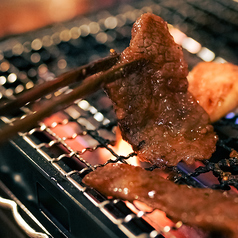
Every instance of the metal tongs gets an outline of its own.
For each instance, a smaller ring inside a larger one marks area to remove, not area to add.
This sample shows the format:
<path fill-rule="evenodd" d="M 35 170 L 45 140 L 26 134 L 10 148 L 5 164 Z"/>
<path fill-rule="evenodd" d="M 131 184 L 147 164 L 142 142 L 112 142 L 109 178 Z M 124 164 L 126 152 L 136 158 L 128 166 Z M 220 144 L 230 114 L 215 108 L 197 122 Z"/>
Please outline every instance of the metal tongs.
<path fill-rule="evenodd" d="M 46 95 L 66 86 L 68 86 L 73 83 L 79 83 L 79 86 L 75 87 L 70 93 L 64 94 L 54 98 L 54 99 L 43 104 L 40 109 L 24 117 L 6 125 L 0 128 L 0 145 L 14 136 L 19 132 L 23 132 L 32 129 L 39 121 L 57 112 L 66 108 L 75 102 L 75 101 L 92 93 L 103 87 L 103 86 L 120 78 L 123 78 L 137 70 L 145 64 L 145 60 L 141 59 L 122 64 L 116 64 L 120 56 L 112 49 L 110 56 L 88 64 L 67 72 L 59 76 L 54 80 L 46 82 L 40 85 L 34 87 L 30 90 L 25 92 L 14 100 L 0 106 L 0 116 L 8 114 L 15 111 L 27 103 L 32 102 Z"/>

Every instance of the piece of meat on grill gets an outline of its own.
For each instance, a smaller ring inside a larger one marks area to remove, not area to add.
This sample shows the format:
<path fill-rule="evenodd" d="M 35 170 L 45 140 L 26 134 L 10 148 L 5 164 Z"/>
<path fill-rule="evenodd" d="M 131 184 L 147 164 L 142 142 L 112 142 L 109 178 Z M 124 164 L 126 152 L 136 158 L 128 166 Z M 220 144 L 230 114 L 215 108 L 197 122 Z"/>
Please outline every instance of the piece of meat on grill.
<path fill-rule="evenodd" d="M 132 31 L 132 38 L 129 47 L 124 50 L 121 55 L 118 64 L 121 64 L 142 58 L 146 59 L 150 62 L 143 67 L 138 68 L 135 72 L 128 77 L 120 79 L 107 85 L 106 91 L 113 102 L 123 139 L 129 142 L 137 153 L 139 158 L 143 161 L 147 161 L 159 165 L 175 165 L 182 160 L 189 164 L 193 163 L 196 160 L 201 160 L 210 158 L 215 149 L 217 138 L 210 123 L 210 120 L 208 115 L 187 90 L 188 86 L 187 77 L 188 71 L 181 47 L 175 43 L 168 30 L 166 22 L 158 16 L 148 13 L 142 15 L 134 24 Z"/>
<path fill-rule="evenodd" d="M 202 62 L 194 67 L 188 76 L 189 86 L 188 90 L 192 93 L 199 103 L 206 111 L 209 115 L 212 122 L 214 122 L 218 120 L 229 112 L 234 109 L 238 106 L 238 79 L 238 66 L 228 63 Z"/>
<path fill-rule="evenodd" d="M 206 188 L 190 188 L 186 185 L 179 185 L 169 180 L 162 178 L 159 174 L 159 168 L 149 172 L 140 167 L 133 166 L 126 164 L 107 164 L 106 166 L 98 168 L 84 177 L 83 182 L 89 186 L 93 187 L 104 195 L 132 202 L 136 200 L 140 201 L 155 209 L 159 209 L 165 212 L 167 216 L 175 222 L 180 221 L 191 226 L 203 228 L 204 230 L 214 232 L 221 232 L 227 235 L 227 237 L 238 237 L 238 199 L 237 195 L 226 195 L 217 190 L 214 190 Z"/>

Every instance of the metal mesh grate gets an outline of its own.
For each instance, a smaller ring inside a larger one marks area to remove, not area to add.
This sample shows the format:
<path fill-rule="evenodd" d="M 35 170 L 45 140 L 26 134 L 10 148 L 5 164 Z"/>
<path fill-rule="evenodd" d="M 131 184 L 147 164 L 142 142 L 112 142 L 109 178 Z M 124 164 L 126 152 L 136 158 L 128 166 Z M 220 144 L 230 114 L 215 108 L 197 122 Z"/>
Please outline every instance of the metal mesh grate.
<path fill-rule="evenodd" d="M 134 152 L 123 155 L 114 148 L 117 140 L 116 125 L 116 120 L 111 103 L 102 90 L 84 99 L 80 99 L 63 111 L 55 114 L 41 122 L 37 127 L 25 133 L 19 133 L 19 137 L 31 147 L 35 153 L 44 158 L 45 163 L 41 163 L 40 170 L 44 170 L 46 166 L 51 167 L 65 180 L 96 207 L 128 237 L 158 237 L 162 234 L 167 237 L 174 237 L 175 232 L 180 232 L 183 228 L 180 223 L 176 224 L 163 226 L 151 218 L 152 212 L 145 212 L 135 205 L 133 208 L 118 200 L 106 198 L 94 190 L 84 186 L 81 181 L 85 174 L 106 163 L 127 162 L 135 155 Z M 124 5 L 115 10 L 102 12 L 51 28 L 47 28 L 35 33 L 8 39 L 0 43 L 0 80 L 1 100 L 8 100 L 13 98 L 21 92 L 47 80 L 51 80 L 56 75 L 76 66 L 85 64 L 93 60 L 106 56 L 112 47 L 120 52 L 129 44 L 131 25 L 141 13 L 151 11 L 163 17 L 171 23 L 179 16 L 184 19 L 179 26 L 182 31 L 184 22 L 190 22 L 189 16 L 181 16 L 180 7 L 176 13 L 174 4 L 169 5 L 166 1 L 149 2 L 145 3 L 139 2 L 133 5 Z M 237 142 L 238 138 L 237 129 L 238 118 L 234 112 L 214 125 L 220 139 L 217 147 L 217 151 L 211 159 L 199 167 L 193 168 L 180 164 L 174 169 L 176 181 L 199 186 L 210 186 L 215 188 L 230 189 L 230 186 L 238 187 L 237 172 L 237 157 L 232 158 L 228 157 L 232 149 L 238 150 Z M 34 104 L 30 104 L 23 107 L 11 117 L 1 116 L 2 123 L 10 123 L 18 118 L 30 113 L 40 107 L 41 103 L 71 90 L 68 86 L 39 100 Z M 207 42 L 195 53 L 191 52 L 184 42 L 185 56 L 191 66 L 204 59 L 205 55 L 210 55 L 215 60 L 220 61 L 224 60 L 221 56 L 207 48 Z M 212 172 L 217 179 L 215 183 L 201 176 Z M 70 237 L 70 231 L 66 231 L 59 226 L 59 230 Z M 62 183 L 58 174 L 55 179 L 58 185 Z M 192 22 L 187 29 L 187 34 L 191 33 Z M 228 55 L 229 50 L 224 53 L 224 57 Z M 66 230 L 71 230 L 68 224 Z M 189 8 L 195 4 L 188 4 Z M 226 42 L 222 39 L 222 45 Z M 187 40 L 191 38 L 186 36 Z M 149 225 L 146 221 L 154 226 Z"/>

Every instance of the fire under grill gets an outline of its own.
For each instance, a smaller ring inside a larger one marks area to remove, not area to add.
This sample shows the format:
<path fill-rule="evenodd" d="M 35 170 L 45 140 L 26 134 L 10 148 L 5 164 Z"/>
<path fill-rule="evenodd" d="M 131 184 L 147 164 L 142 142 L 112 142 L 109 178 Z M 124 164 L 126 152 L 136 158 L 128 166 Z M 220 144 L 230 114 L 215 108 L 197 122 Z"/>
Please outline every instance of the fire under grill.
<path fill-rule="evenodd" d="M 109 99 L 103 91 L 99 90 L 87 97 L 79 99 L 66 109 L 54 114 L 40 122 L 36 127 L 26 132 L 22 132 L 12 140 L 4 144 L 0 150 L 0 186 L 4 195 L 17 203 L 22 216 L 26 213 L 34 220 L 33 225 L 37 231 L 41 232 L 51 237 L 180 237 L 203 237 L 207 236 L 202 231 L 187 227 L 179 222 L 175 224 L 166 218 L 164 214 L 156 210 L 152 211 L 140 203 L 133 204 L 115 199 L 108 199 L 93 189 L 86 187 L 82 182 L 82 178 L 91 171 L 108 163 L 128 163 L 137 164 L 151 170 L 155 168 L 147 164 L 138 162 L 136 156 L 127 144 L 123 144 L 117 130 L 117 122 Z M 46 28 L 23 36 L 6 39 L 0 43 L 0 93 L 2 101 L 12 99 L 21 92 L 53 78 L 57 75 L 74 67 L 85 64 L 93 60 L 106 56 L 111 48 L 120 52 L 129 44 L 130 32 L 132 24 L 141 13 L 149 11 L 159 15 L 172 24 L 179 15 L 182 31 L 187 29 L 188 33 L 199 25 L 187 17 L 183 17 L 179 11 L 175 12 L 174 5 L 168 6 L 168 1 L 142 2 L 138 1 L 136 4 L 119 6 L 119 8 L 101 12 L 50 28 Z M 235 193 L 238 188 L 238 160 L 235 156 L 230 158 L 230 153 L 234 150 L 238 150 L 238 115 L 234 111 L 213 125 L 219 137 L 216 151 L 210 160 L 189 167 L 182 163 L 172 169 L 177 182 L 199 187 L 206 187 L 219 188 L 226 190 L 233 189 Z M 185 50 L 185 55 L 190 67 L 203 60 L 212 60 L 223 61 L 231 53 L 231 59 L 235 59 L 228 47 L 222 52 L 215 52 L 208 48 L 207 39 L 212 41 L 211 32 L 204 30 L 204 42 L 199 43 L 179 30 L 179 26 L 170 25 L 171 32 L 178 41 L 183 36 L 182 44 Z M 32 104 L 26 105 L 10 116 L 1 116 L 1 126 L 8 124 L 40 108 L 41 103 L 63 94 L 72 91 L 71 87 L 65 87 L 53 93 L 48 95 Z M 195 43 L 196 52 L 188 47 Z M 221 40 L 220 46 L 224 46 L 225 42 Z M 185 21 L 189 25 L 184 29 Z"/>

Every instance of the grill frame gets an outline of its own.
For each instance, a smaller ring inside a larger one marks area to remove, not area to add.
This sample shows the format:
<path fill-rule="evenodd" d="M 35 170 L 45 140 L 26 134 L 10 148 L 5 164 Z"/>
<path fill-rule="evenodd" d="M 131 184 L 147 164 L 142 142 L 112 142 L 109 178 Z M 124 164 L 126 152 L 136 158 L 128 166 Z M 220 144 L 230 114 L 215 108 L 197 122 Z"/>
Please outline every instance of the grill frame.
<path fill-rule="evenodd" d="M 72 171 L 68 173 L 56 163 L 42 150 L 29 138 L 25 136 L 19 137 L 5 144 L 2 148 L 0 154 L 1 157 L 0 168 L 7 168 L 8 172 L 0 174 L 0 178 L 10 191 L 14 191 L 18 198 L 31 212 L 49 232 L 54 237 L 76 237 L 81 234 L 86 237 L 139 237 L 131 232 L 130 228 L 135 226 L 137 231 L 141 237 L 149 237 L 150 232 L 157 233 L 149 224 L 129 210 L 123 202 L 115 199 L 109 200 L 94 190 L 86 187 L 81 183 L 82 176 L 79 171 Z M 63 211 L 68 214 L 68 219 L 62 221 L 58 221 L 60 214 L 52 214 L 53 210 L 48 212 L 47 208 L 52 200 L 57 201 Z M 119 206 L 111 213 L 105 206 Z M 129 220 L 129 230 L 127 227 L 127 215 L 131 215 L 133 219 Z M 48 193 L 49 204 L 45 201 L 41 201 Z M 119 217 L 124 216 L 124 218 L 115 218 L 115 211 Z M 10 160 L 10 158 L 18 158 L 15 160 Z M 68 223 L 63 227 L 62 223 Z M 128 213 L 123 215 L 122 211 Z"/>

